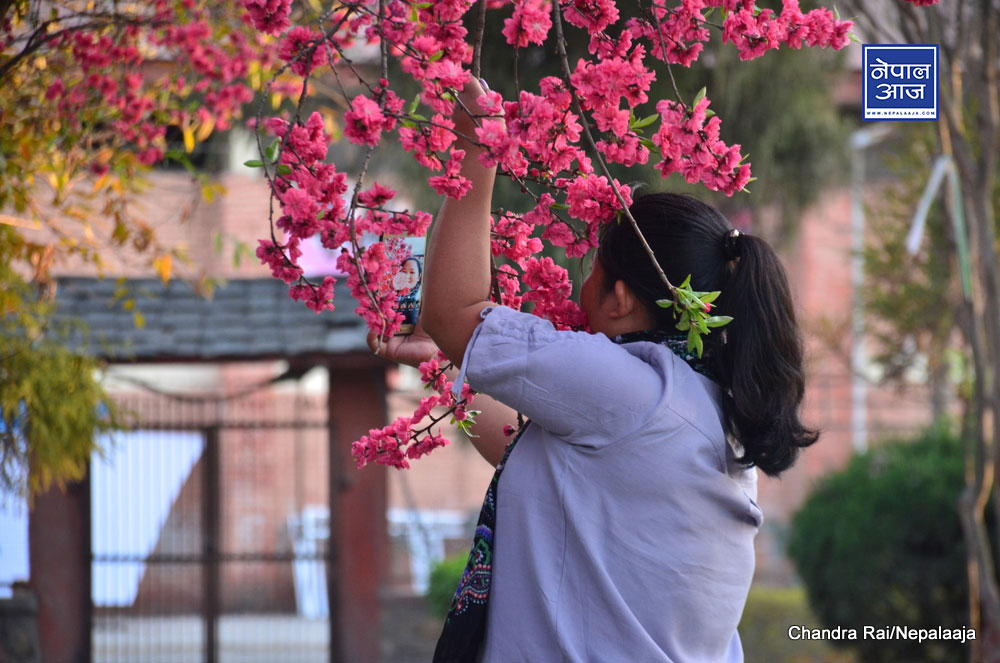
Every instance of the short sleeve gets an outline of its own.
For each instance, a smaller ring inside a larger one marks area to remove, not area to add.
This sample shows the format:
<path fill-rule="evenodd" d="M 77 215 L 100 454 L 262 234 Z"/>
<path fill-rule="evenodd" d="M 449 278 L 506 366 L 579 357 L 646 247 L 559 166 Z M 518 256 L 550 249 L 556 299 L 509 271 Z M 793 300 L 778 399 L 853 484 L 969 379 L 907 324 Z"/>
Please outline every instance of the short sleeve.
<path fill-rule="evenodd" d="M 487 310 L 482 321 L 474 331 L 466 350 L 456 385 L 467 379 L 472 388 L 491 396 L 524 414 L 538 425 L 557 435 L 589 440 L 585 444 L 595 444 L 596 437 L 610 442 L 630 433 L 649 420 L 667 388 L 668 377 L 663 366 L 653 366 L 601 334 L 556 330 L 551 323 L 536 316 L 499 306 Z"/>

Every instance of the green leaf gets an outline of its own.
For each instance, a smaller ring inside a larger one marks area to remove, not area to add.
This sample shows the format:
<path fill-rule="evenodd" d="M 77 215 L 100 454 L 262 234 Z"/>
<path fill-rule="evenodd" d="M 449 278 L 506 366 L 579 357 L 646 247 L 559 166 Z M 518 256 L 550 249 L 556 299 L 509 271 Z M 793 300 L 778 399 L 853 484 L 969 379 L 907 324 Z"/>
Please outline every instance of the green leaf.
<path fill-rule="evenodd" d="M 708 327 L 713 328 L 724 326 L 734 319 L 730 316 L 711 316 L 706 319 L 706 323 Z"/>
<path fill-rule="evenodd" d="M 265 150 L 264 155 L 266 159 L 270 162 L 274 162 L 277 158 L 280 147 L 280 140 L 274 140 Z"/>
<path fill-rule="evenodd" d="M 645 138 L 640 138 L 640 144 L 642 145 L 651 151 L 658 152 L 659 148 L 651 139 Z"/>
<path fill-rule="evenodd" d="M 418 93 L 414 98 L 410 105 L 408 109 L 408 114 L 412 114 L 416 112 L 419 106 L 420 102 L 420 94 Z"/>
<path fill-rule="evenodd" d="M 221 254 L 223 246 L 223 238 L 221 232 L 213 232 L 213 244 L 214 250 L 216 254 Z"/>
<path fill-rule="evenodd" d="M 702 356 L 703 350 L 703 343 L 701 335 L 694 329 L 690 329 L 688 337 L 688 346 L 689 350 L 695 352 L 699 358 Z"/>
<path fill-rule="evenodd" d="M 662 308 L 669 308 L 673 306 L 673 301 L 668 299 L 659 299 L 661 300 L 656 300 L 656 304 Z"/>
<path fill-rule="evenodd" d="M 264 166 L 264 162 L 260 160 L 249 160 L 244 162 L 244 166 L 252 168 L 259 168 Z"/>
<path fill-rule="evenodd" d="M 242 262 L 243 256 L 247 251 L 246 243 L 241 242 L 237 242 L 234 248 L 233 257 L 233 268 L 239 268 Z"/>
<path fill-rule="evenodd" d="M 444 51 L 440 50 L 431 55 L 428 59 L 430 62 L 434 62 L 440 60 L 444 55 Z"/>
<path fill-rule="evenodd" d="M 707 92 L 707 88 L 703 86 L 696 96 L 692 105 L 692 107 L 696 107 L 701 100 L 706 96 Z"/>
<path fill-rule="evenodd" d="M 555 202 L 550 205 L 550 209 L 561 210 L 565 210 L 569 209 L 569 205 L 562 203 L 555 203 Z"/>
<path fill-rule="evenodd" d="M 653 114 L 636 121 L 629 126 L 633 130 L 643 128 L 652 124 L 660 118 L 659 114 Z"/>
<path fill-rule="evenodd" d="M 279 164 L 277 167 L 277 173 L 281 175 L 288 175 L 292 173 L 292 168 L 287 164 Z"/>
<path fill-rule="evenodd" d="M 705 113 L 706 118 L 708 118 L 712 117 L 716 115 L 716 112 L 711 109 L 707 109 L 706 108 Z"/>
<path fill-rule="evenodd" d="M 415 120 L 423 122 L 427 122 L 427 118 L 425 116 L 415 113 L 414 113 L 410 116 Z"/>
<path fill-rule="evenodd" d="M 684 315 L 680 321 L 676 326 L 677 329 L 681 331 L 686 331 L 690 329 L 690 320 L 689 316 Z"/>
<path fill-rule="evenodd" d="M 701 298 L 702 303 L 710 303 L 716 300 L 721 293 L 721 291 L 712 291 L 714 292 L 701 293 L 700 300 Z"/>

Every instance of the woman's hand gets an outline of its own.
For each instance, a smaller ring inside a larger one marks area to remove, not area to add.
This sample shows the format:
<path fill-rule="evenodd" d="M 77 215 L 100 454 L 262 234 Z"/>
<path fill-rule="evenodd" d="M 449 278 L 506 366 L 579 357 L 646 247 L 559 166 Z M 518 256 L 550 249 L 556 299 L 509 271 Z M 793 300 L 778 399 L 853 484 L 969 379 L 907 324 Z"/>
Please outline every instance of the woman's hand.
<path fill-rule="evenodd" d="M 467 179 L 471 187 L 460 199 L 445 199 L 431 233 L 426 255 L 423 292 L 422 321 L 432 339 L 455 365 L 460 365 L 472 333 L 481 320 L 479 311 L 490 305 L 491 261 L 490 232 L 491 200 L 496 168 L 483 166 L 479 159 L 481 148 L 473 147 L 469 141 L 461 141 L 460 147 L 469 151 L 462 163 L 459 175 Z M 468 135 L 473 132 L 477 122 L 470 114 L 478 115 L 481 111 L 477 100 L 485 93 L 478 80 L 470 79 L 458 96 L 461 105 L 457 104 L 453 116 L 456 131 Z"/>
<path fill-rule="evenodd" d="M 432 339 L 426 334 L 419 319 L 410 335 L 394 336 L 388 339 L 380 339 L 374 331 L 368 334 L 367 341 L 371 350 L 379 356 L 399 363 L 417 367 L 423 362 L 435 356 L 439 349 Z"/>
<path fill-rule="evenodd" d="M 462 136 L 475 137 L 475 129 L 486 119 L 504 121 L 503 115 L 487 117 L 477 101 L 486 94 L 486 90 L 479 80 L 470 77 L 464 88 L 459 93 L 457 97 L 459 103 L 455 107 L 452 118 L 455 124 L 455 132 L 459 135 L 460 148 L 467 150 L 471 149 L 476 150 L 480 148 L 461 138 Z"/>

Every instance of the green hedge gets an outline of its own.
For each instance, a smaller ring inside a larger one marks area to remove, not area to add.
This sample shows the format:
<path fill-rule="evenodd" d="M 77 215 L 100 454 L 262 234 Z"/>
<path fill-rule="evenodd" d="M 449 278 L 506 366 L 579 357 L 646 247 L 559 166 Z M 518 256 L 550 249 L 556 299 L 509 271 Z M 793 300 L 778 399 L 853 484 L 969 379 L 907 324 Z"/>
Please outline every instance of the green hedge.
<path fill-rule="evenodd" d="M 426 597 L 431 614 L 442 619 L 447 615 L 453 598 L 465 567 L 468 558 L 468 554 L 460 554 L 445 559 L 435 564 L 431 572 L 429 580 L 429 588 Z"/>
<path fill-rule="evenodd" d="M 892 441 L 852 459 L 846 468 L 823 479 L 791 522 L 788 552 L 806 586 L 810 605 L 824 627 L 856 628 L 859 640 L 840 644 L 853 645 L 864 663 L 915 661 L 923 663 L 962 663 L 966 657 L 964 645 L 949 641 L 867 640 L 861 638 L 865 624 L 877 627 L 898 625 L 917 628 L 959 628 L 967 625 L 967 587 L 963 536 L 956 504 L 963 485 L 962 443 L 941 423 L 911 441 Z"/>

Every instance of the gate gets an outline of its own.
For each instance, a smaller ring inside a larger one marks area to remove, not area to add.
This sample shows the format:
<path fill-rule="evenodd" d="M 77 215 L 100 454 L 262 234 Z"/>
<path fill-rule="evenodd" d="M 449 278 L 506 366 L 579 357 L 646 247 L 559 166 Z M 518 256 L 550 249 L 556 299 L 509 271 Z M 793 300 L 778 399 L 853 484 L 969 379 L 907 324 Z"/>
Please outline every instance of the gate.
<path fill-rule="evenodd" d="M 139 393 L 120 400 L 121 406 L 137 418 L 136 430 L 109 438 L 91 464 L 92 659 L 97 663 L 270 663 L 275 662 L 328 663 L 336 658 L 330 642 L 338 642 L 328 600 L 333 580 L 330 510 L 329 426 L 325 396 L 279 392 L 269 387 L 226 399 Z"/>

